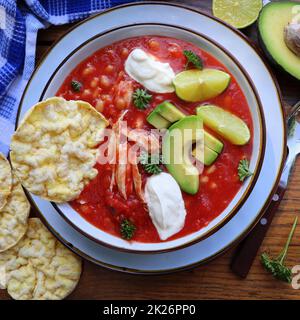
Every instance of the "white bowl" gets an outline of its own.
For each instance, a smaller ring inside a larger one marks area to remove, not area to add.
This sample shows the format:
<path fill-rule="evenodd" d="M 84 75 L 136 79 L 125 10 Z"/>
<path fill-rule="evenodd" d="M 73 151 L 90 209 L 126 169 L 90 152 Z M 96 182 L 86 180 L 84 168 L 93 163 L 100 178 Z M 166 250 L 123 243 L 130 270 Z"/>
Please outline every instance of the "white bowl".
<path fill-rule="evenodd" d="M 174 25 L 154 24 L 137 24 L 121 27 L 101 33 L 85 42 L 64 59 L 64 60 L 55 71 L 50 78 L 39 100 L 54 96 L 62 84 L 68 74 L 81 62 L 88 57 L 94 52 L 115 42 L 132 37 L 147 35 L 155 35 L 166 36 L 184 40 L 194 44 L 209 53 L 215 57 L 228 68 L 238 82 L 244 93 L 249 106 L 253 122 L 253 147 L 252 156 L 250 160 L 250 170 L 254 172 L 253 176 L 246 180 L 238 192 L 223 212 L 205 227 L 198 231 L 178 239 L 157 243 L 143 243 L 133 241 L 129 242 L 105 232 L 99 229 L 87 221 L 67 203 L 58 205 L 53 203 L 53 205 L 60 214 L 75 228 L 89 238 L 104 245 L 121 250 L 139 253 L 155 252 L 160 253 L 181 248 L 202 240 L 213 234 L 233 217 L 238 211 L 249 195 L 255 184 L 260 171 L 264 155 L 265 147 L 265 126 L 261 104 L 249 77 L 241 65 L 223 48 L 218 44 L 205 36 L 183 28 Z"/>

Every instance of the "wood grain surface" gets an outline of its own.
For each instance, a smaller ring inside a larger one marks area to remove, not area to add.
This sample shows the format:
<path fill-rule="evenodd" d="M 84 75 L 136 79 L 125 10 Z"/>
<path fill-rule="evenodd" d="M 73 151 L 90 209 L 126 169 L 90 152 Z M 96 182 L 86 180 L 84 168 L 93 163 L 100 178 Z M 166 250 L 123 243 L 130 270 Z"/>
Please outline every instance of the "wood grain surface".
<path fill-rule="evenodd" d="M 222 256 L 206 265 L 192 270 L 164 276 L 140 276 L 128 275 L 106 270 L 86 261 L 84 263 L 84 270 L 78 287 L 68 299 L 300 299 L 300 290 L 295 290 L 289 285 L 275 280 L 263 269 L 257 256 L 253 266 L 247 278 L 242 280 L 232 274 L 229 266 L 234 249 L 231 249 Z M 285 242 L 296 214 L 299 214 L 300 204 L 300 158 L 297 162 L 286 193 L 270 229 L 259 252 L 267 250 L 275 254 L 279 253 Z M 300 99 L 299 81 L 278 70 L 274 70 L 280 85 L 284 99 L 288 103 L 293 104 Z M 37 62 L 49 46 L 71 26 L 48 27 L 48 29 L 39 32 L 37 47 Z M 300 224 L 295 233 L 288 255 L 287 264 L 293 266 L 300 263 Z M 211 13 L 211 1 L 199 1 L 168 1 L 187 4 Z M 246 28 L 244 33 L 256 42 L 256 25 Z M 0 290 L 0 299 L 9 298 L 4 290 Z"/>

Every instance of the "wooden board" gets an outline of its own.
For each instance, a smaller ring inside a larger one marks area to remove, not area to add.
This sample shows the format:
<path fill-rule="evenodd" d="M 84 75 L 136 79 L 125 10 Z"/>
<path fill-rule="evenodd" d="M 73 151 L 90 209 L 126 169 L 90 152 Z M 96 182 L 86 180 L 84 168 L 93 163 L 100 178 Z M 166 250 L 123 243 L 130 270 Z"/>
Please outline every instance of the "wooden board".
<path fill-rule="evenodd" d="M 84 271 L 79 285 L 69 299 L 300 299 L 300 290 L 295 290 L 289 285 L 275 280 L 265 272 L 260 263 L 258 255 L 247 279 L 243 281 L 231 273 L 229 266 L 234 249 L 206 265 L 190 271 L 181 272 L 176 274 L 152 277 L 127 275 L 105 270 L 88 262 L 84 262 Z M 266 238 L 259 252 L 267 250 L 275 254 L 279 253 L 285 242 L 295 216 L 299 213 L 300 203 L 300 159 L 296 164 L 288 189 Z M 285 101 L 292 104 L 300 100 L 299 81 L 280 71 L 274 70 L 279 82 Z M 38 36 L 37 61 L 52 43 L 68 29 L 70 26 L 49 27 L 49 29 L 40 31 Z M 297 229 L 288 255 L 287 264 L 293 266 L 300 263 L 300 224 Z M 211 13 L 211 0 L 195 1 L 173 1 L 171 2 L 185 3 Z M 256 26 L 252 26 L 243 31 L 256 42 Z M 4 291 L 0 290 L 0 299 L 9 298 Z"/>

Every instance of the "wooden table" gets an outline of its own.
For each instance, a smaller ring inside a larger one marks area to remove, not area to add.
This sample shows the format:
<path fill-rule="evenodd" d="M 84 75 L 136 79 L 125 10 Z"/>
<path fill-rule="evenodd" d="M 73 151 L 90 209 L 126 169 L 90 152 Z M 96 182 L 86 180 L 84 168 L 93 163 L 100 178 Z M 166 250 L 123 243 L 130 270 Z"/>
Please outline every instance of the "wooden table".
<path fill-rule="evenodd" d="M 275 280 L 265 272 L 260 263 L 258 255 L 247 279 L 243 281 L 230 272 L 229 265 L 234 249 L 206 265 L 192 270 L 164 276 L 137 276 L 123 274 L 106 270 L 86 261 L 84 263 L 84 270 L 78 287 L 69 298 L 74 299 L 300 299 L 300 290 L 295 290 L 289 285 Z M 277 255 L 284 244 L 292 224 L 295 215 L 299 213 L 300 201 L 300 163 L 298 160 L 288 190 L 260 251 L 268 250 Z M 279 82 L 285 101 L 291 104 L 300 99 L 300 92 L 299 88 L 300 82 L 280 71 L 274 71 Z M 38 36 L 37 61 L 52 43 L 71 26 L 59 26 L 40 31 Z M 300 224 L 297 229 L 288 254 L 287 265 L 292 266 L 300 263 Z M 192 1 L 171 1 L 191 5 L 211 13 L 211 1 L 190 0 Z M 243 31 L 256 42 L 256 25 Z M 0 290 L 0 300 L 8 297 L 4 291 Z"/>

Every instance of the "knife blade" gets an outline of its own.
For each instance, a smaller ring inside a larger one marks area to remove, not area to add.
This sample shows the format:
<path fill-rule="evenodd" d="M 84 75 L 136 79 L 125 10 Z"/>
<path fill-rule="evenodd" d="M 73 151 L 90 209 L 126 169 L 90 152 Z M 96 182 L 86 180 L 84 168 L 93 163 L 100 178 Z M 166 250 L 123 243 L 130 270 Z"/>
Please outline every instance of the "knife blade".
<path fill-rule="evenodd" d="M 300 125 L 296 116 L 300 108 L 300 102 L 299 102 L 293 106 L 287 118 L 289 127 L 289 134 L 287 142 L 288 154 L 279 184 L 271 202 L 260 220 L 250 233 L 238 246 L 231 262 L 231 270 L 237 275 L 243 278 L 246 278 L 252 265 L 258 251 L 264 239 L 287 188 L 288 182 L 294 166 L 295 161 L 300 151 Z"/>

